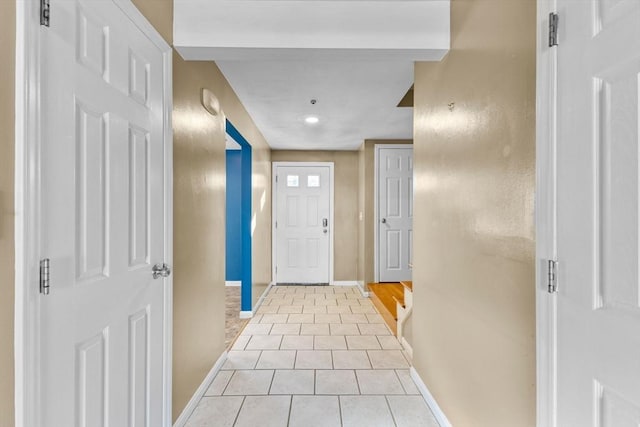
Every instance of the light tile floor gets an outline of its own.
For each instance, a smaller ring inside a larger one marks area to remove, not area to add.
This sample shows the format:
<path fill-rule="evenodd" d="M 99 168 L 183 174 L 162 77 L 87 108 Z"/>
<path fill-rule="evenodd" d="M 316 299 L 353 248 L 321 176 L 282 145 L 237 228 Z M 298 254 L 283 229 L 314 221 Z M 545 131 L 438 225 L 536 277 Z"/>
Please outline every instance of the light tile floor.
<path fill-rule="evenodd" d="M 361 296 L 357 287 L 310 286 L 278 286 L 271 289 L 257 313 L 235 342 L 222 369 L 217 375 L 187 423 L 187 427 L 220 427 L 233 426 L 268 427 L 325 427 L 439 427 L 409 374 L 409 363 L 398 341 L 391 333 L 369 299 Z"/>

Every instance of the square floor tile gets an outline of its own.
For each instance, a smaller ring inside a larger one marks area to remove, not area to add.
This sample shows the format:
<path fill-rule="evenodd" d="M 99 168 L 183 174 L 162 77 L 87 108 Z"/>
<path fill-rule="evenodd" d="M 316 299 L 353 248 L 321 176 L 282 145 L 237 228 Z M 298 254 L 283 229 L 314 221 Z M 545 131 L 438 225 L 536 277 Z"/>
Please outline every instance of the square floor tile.
<path fill-rule="evenodd" d="M 362 305 L 358 307 L 355 306 L 350 308 L 354 314 L 375 314 L 376 312 L 375 308 L 372 306 L 366 305 Z"/>
<path fill-rule="evenodd" d="M 299 305 L 298 306 L 290 305 L 281 305 L 279 308 L 278 313 L 287 314 L 297 314 L 302 313 L 302 311 L 303 307 Z"/>
<path fill-rule="evenodd" d="M 340 414 L 339 401 L 337 396 L 293 396 L 291 410 L 289 425 L 291 427 L 335 427 L 341 425 L 341 418 Z"/>
<path fill-rule="evenodd" d="M 384 335 L 382 336 L 377 336 L 378 340 L 379 341 L 381 345 L 383 350 L 402 350 L 402 347 L 400 343 L 396 337 L 392 335 Z"/>
<path fill-rule="evenodd" d="M 298 395 L 305 394 L 314 394 L 315 386 L 315 370 L 276 370 L 269 393 L 272 394 Z"/>
<path fill-rule="evenodd" d="M 344 336 L 314 336 L 314 349 L 319 350 L 332 350 L 347 349 L 346 342 Z"/>
<path fill-rule="evenodd" d="M 295 360 L 296 352 L 295 350 L 266 350 L 262 352 L 255 369 L 293 369 Z"/>
<path fill-rule="evenodd" d="M 400 381 L 407 394 L 414 395 L 420 394 L 420 393 L 412 378 L 411 378 L 409 370 L 396 370 L 396 374 L 397 374 Z"/>
<path fill-rule="evenodd" d="M 339 302 L 337 306 L 328 306 L 327 309 L 327 313 L 332 314 L 352 314 L 351 307 L 347 305 L 342 305 L 341 306 Z"/>
<path fill-rule="evenodd" d="M 221 369 L 223 370 L 246 369 L 253 369 L 256 364 L 261 352 L 259 351 L 243 351 L 228 351 L 227 359 Z"/>
<path fill-rule="evenodd" d="M 369 323 L 365 314 L 341 314 L 342 323 Z"/>
<path fill-rule="evenodd" d="M 422 396 L 388 396 L 387 399 L 398 427 L 412 427 L 416 426 L 431 427 L 439 427 L 438 423 L 426 404 Z"/>
<path fill-rule="evenodd" d="M 366 350 L 335 350 L 332 352 L 333 357 L 334 369 L 371 369 L 371 365 Z"/>
<path fill-rule="evenodd" d="M 254 335 L 248 343 L 246 347 L 247 350 L 264 350 L 279 349 L 282 338 L 282 335 Z"/>
<path fill-rule="evenodd" d="M 337 305 L 336 300 L 336 298 L 327 298 L 323 300 L 321 299 L 317 300 L 316 303 L 317 306 L 335 306 Z"/>
<path fill-rule="evenodd" d="M 300 335 L 329 335 L 330 330 L 329 329 L 329 324 L 302 324 Z"/>
<path fill-rule="evenodd" d="M 398 394 L 402 395 L 405 394 L 402 386 L 394 370 L 357 370 L 356 372 L 361 394 L 368 394 L 382 395 L 387 394 Z"/>
<path fill-rule="evenodd" d="M 289 315 L 287 314 L 264 314 L 261 323 L 287 323 Z M 293 323 L 295 322 L 290 322 Z"/>
<path fill-rule="evenodd" d="M 257 313 L 261 315 L 268 314 L 273 314 L 278 312 L 278 306 L 274 306 L 266 305 L 262 304 L 258 309 Z"/>
<path fill-rule="evenodd" d="M 347 345 L 349 349 L 367 350 L 368 349 L 381 349 L 380 344 L 376 336 L 362 336 L 346 336 Z"/>
<path fill-rule="evenodd" d="M 370 360 L 374 369 L 394 369 L 409 368 L 409 364 L 400 350 L 368 350 Z"/>
<path fill-rule="evenodd" d="M 341 411 L 342 417 L 343 427 L 387 427 L 395 425 L 388 405 L 384 396 L 340 396 Z"/>
<path fill-rule="evenodd" d="M 239 336 L 238 336 L 233 344 L 231 349 L 234 350 L 243 350 L 245 349 L 246 345 L 250 339 L 250 336 L 246 335 L 241 335 Z"/>
<path fill-rule="evenodd" d="M 316 370 L 316 386 L 315 393 L 318 394 L 336 395 L 345 394 L 359 394 L 358 384 L 356 380 L 355 372 L 352 370 Z"/>
<path fill-rule="evenodd" d="M 368 320 L 369 323 L 385 323 L 383 317 L 379 314 L 366 314 L 366 316 Z"/>
<path fill-rule="evenodd" d="M 233 374 L 233 371 L 226 371 L 220 370 L 217 374 L 211 384 L 207 390 L 204 395 L 207 396 L 221 396 Z"/>
<path fill-rule="evenodd" d="M 297 335 L 284 335 L 279 349 L 286 350 L 309 350 L 313 349 L 313 336 Z"/>
<path fill-rule="evenodd" d="M 289 317 L 288 322 L 291 323 L 314 323 L 314 314 L 309 313 L 307 314 L 290 314 Z"/>
<path fill-rule="evenodd" d="M 300 331 L 301 324 L 297 323 L 284 323 L 282 324 L 274 324 L 271 330 L 270 335 L 299 335 Z"/>
<path fill-rule="evenodd" d="M 360 332 L 356 324 L 330 324 L 330 331 L 331 335 L 360 335 Z"/>
<path fill-rule="evenodd" d="M 291 396 L 275 396 L 247 396 L 244 401 L 234 427 L 286 427 L 288 423 L 289 412 L 290 410 Z"/>
<path fill-rule="evenodd" d="M 308 314 L 326 314 L 327 312 L 327 307 L 325 306 L 309 305 L 305 305 L 303 308 L 303 313 Z"/>
<path fill-rule="evenodd" d="M 201 399 L 185 426 L 186 427 L 232 427 L 243 402 L 243 397 L 226 397 L 205 397 Z"/>
<path fill-rule="evenodd" d="M 381 323 L 371 324 L 363 323 L 359 323 L 358 326 L 362 335 L 391 335 L 391 331 L 387 328 L 386 324 Z"/>
<path fill-rule="evenodd" d="M 341 319 L 339 314 L 316 314 L 315 317 L 315 323 L 321 324 L 324 323 L 328 324 L 331 323 L 341 323 Z"/>
<path fill-rule="evenodd" d="M 297 369 L 331 369 L 333 368 L 331 351 L 327 350 L 304 350 L 297 352 L 295 367 Z"/>
<path fill-rule="evenodd" d="M 268 335 L 272 328 L 273 324 L 267 323 L 250 324 L 252 323 L 246 325 L 242 331 L 242 335 Z"/>
<path fill-rule="evenodd" d="M 274 372 L 273 370 L 236 370 L 224 392 L 224 395 L 264 395 L 268 394 Z"/>

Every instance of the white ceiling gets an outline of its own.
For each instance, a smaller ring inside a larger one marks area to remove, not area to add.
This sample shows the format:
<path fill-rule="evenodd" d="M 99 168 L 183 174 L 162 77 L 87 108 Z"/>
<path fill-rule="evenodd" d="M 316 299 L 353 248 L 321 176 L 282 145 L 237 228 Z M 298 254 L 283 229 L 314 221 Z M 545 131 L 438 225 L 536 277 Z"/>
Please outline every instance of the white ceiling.
<path fill-rule="evenodd" d="M 399 139 L 412 138 L 412 109 L 396 107 L 413 82 L 413 63 L 409 61 L 285 61 L 275 62 L 253 61 L 217 61 L 218 65 L 271 147 L 277 149 L 355 150 L 367 139 Z M 316 116 L 321 120 L 315 125 L 305 124 L 304 118 L 311 115 Z M 317 99 L 315 106 L 310 103 L 311 99 Z"/>
<path fill-rule="evenodd" d="M 174 46 L 186 60 L 215 60 L 271 147 L 275 149 L 355 150 L 367 139 L 403 139 L 412 137 L 412 109 L 395 107 L 413 83 L 413 61 L 436 61 L 443 58 L 450 46 L 450 0 L 337 1 L 263 0 L 174 0 Z M 305 125 L 304 117 L 315 114 L 320 120 L 316 125 Z M 317 99 L 313 106 L 310 99 Z"/>

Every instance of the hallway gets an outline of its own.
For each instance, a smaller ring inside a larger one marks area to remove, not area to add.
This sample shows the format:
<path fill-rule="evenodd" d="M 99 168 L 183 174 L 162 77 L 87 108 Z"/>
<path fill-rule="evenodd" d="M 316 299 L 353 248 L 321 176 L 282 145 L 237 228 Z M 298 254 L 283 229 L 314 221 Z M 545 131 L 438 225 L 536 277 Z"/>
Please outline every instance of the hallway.
<path fill-rule="evenodd" d="M 187 423 L 187 427 L 262 426 L 296 426 L 313 427 L 360 426 L 437 427 L 437 423 L 409 375 L 409 364 L 397 340 L 391 333 L 369 299 L 361 296 L 357 287 L 313 286 L 281 286 L 272 288 L 255 316 L 235 342 L 225 363 Z"/>

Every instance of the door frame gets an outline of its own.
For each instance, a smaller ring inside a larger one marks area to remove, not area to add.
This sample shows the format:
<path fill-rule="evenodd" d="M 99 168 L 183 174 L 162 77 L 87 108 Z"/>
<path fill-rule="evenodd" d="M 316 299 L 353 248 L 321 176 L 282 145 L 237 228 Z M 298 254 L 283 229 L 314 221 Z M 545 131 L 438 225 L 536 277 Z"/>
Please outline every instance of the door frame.
<path fill-rule="evenodd" d="M 251 318 L 253 314 L 252 288 L 253 284 L 252 277 L 252 201 L 253 194 L 252 181 L 252 146 L 232 123 L 227 118 L 225 121 L 225 131 L 231 138 L 241 146 L 241 246 L 241 305 L 240 318 Z"/>
<path fill-rule="evenodd" d="M 537 71 L 536 94 L 537 101 L 536 122 L 536 193 L 535 197 L 536 253 L 535 263 L 536 333 L 537 426 L 553 427 L 557 426 L 557 294 L 550 294 L 547 290 L 547 272 L 546 260 L 557 260 L 557 98 L 558 72 L 557 47 L 548 48 L 549 14 L 557 11 L 557 0 L 537 0 Z"/>
<path fill-rule="evenodd" d="M 379 249 L 380 245 L 379 226 L 379 173 L 380 149 L 396 148 L 405 149 L 409 148 L 413 150 L 413 144 L 374 144 L 374 211 L 373 215 L 374 221 L 374 282 L 379 282 L 380 278 L 380 270 Z"/>
<path fill-rule="evenodd" d="M 329 227 L 329 284 L 334 285 L 334 211 L 335 207 L 334 188 L 334 162 L 296 162 L 276 161 L 272 163 L 272 283 L 277 284 L 276 268 L 277 262 L 277 230 L 275 226 L 277 217 L 277 184 L 276 180 L 277 174 L 277 168 L 281 166 L 304 167 L 329 167 L 330 182 L 329 188 L 330 192 Z"/>
<path fill-rule="evenodd" d="M 39 2 L 25 1 L 16 3 L 15 148 L 15 313 L 14 322 L 15 392 L 15 426 L 20 427 L 40 426 L 42 421 L 39 417 L 39 380 L 38 369 L 40 357 L 38 345 L 40 310 L 40 302 L 38 286 L 41 230 L 39 226 L 41 215 L 39 202 L 42 189 L 40 183 L 41 147 L 42 141 L 38 124 L 41 116 L 40 91 L 41 45 L 40 41 Z M 172 108 L 172 49 L 130 0 L 112 0 L 151 41 L 163 54 L 164 130 L 164 166 L 165 262 L 173 265 L 173 199 Z M 163 280 L 164 293 L 163 382 L 163 427 L 171 426 L 172 381 L 173 281 L 171 276 Z"/>

